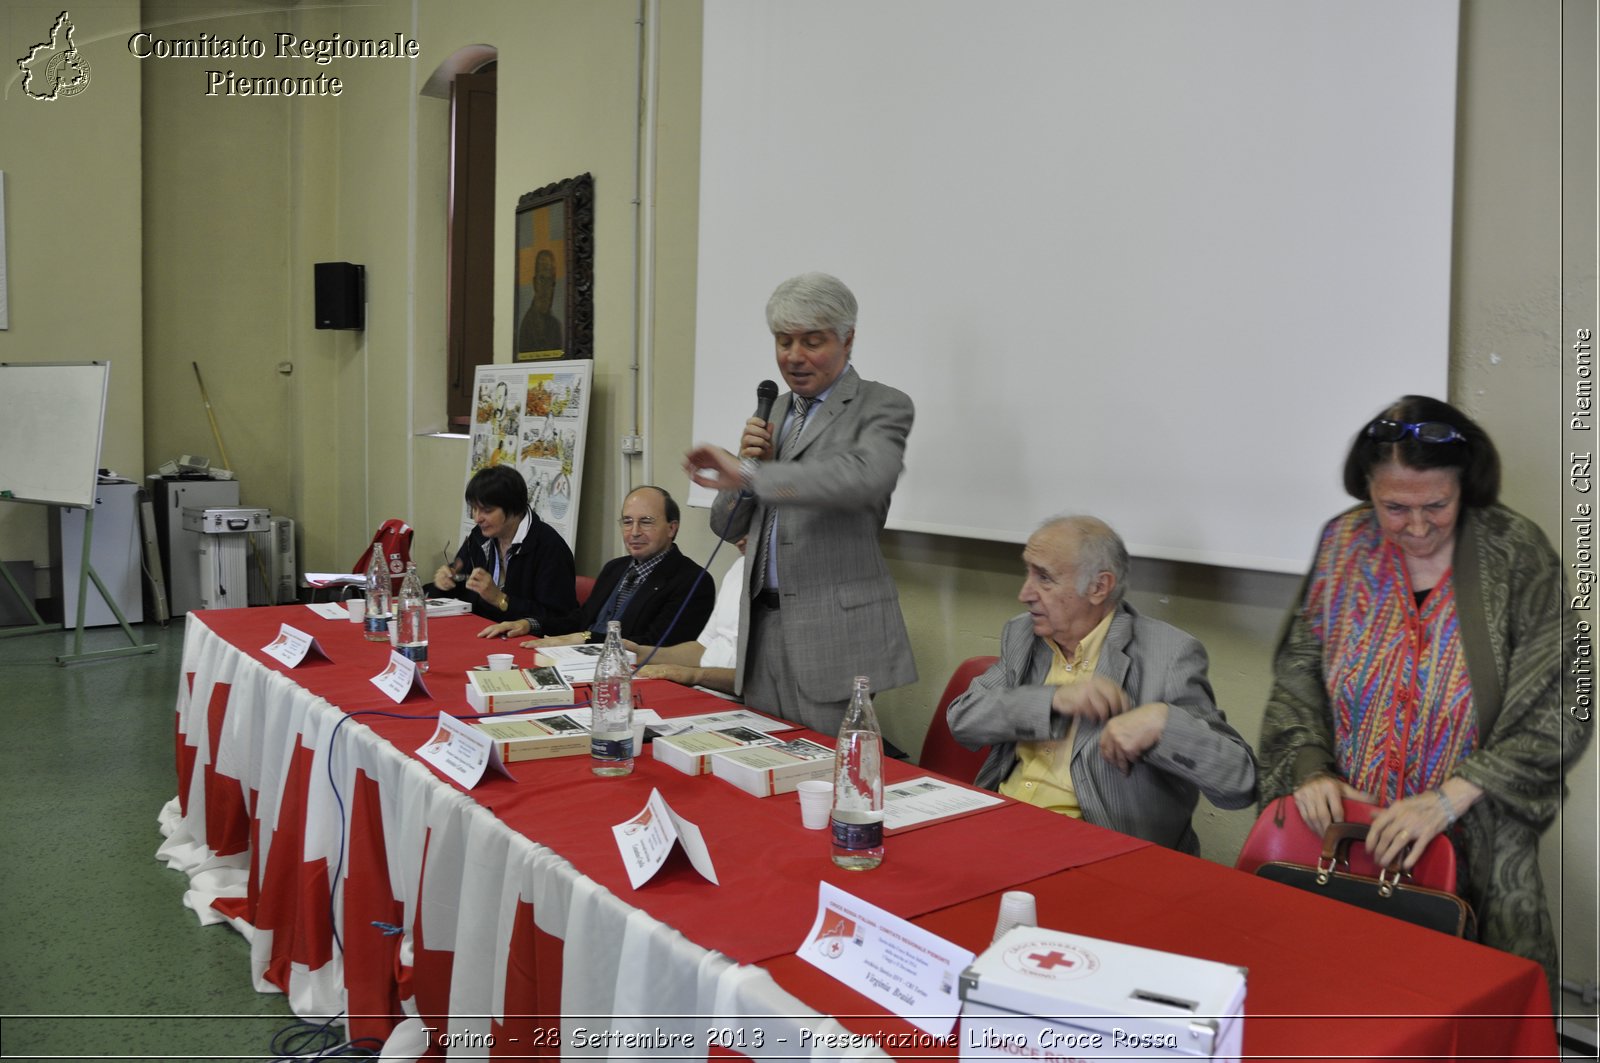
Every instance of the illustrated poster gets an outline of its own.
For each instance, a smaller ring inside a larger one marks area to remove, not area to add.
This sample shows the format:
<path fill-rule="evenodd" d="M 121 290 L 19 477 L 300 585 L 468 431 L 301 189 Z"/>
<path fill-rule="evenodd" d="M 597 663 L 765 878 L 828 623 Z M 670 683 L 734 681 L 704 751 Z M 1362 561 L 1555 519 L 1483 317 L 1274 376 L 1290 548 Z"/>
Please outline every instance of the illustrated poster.
<path fill-rule="evenodd" d="M 475 374 L 473 412 L 465 484 L 479 469 L 498 464 L 514 465 L 527 482 L 533 507 L 538 516 L 557 530 L 570 547 L 575 549 L 582 467 L 592 383 L 593 361 L 580 360 L 540 363 L 479 365 Z M 461 540 L 472 530 L 470 514 L 463 502 Z"/>

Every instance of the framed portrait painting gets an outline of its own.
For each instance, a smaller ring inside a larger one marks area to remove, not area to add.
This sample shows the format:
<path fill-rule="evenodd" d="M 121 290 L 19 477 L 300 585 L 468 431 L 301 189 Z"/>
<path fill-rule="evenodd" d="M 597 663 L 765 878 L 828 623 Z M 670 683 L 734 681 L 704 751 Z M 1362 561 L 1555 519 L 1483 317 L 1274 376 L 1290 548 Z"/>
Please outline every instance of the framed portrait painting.
<path fill-rule="evenodd" d="M 516 210 L 513 331 L 515 361 L 593 358 L 593 178 L 586 173 L 522 195 Z"/>

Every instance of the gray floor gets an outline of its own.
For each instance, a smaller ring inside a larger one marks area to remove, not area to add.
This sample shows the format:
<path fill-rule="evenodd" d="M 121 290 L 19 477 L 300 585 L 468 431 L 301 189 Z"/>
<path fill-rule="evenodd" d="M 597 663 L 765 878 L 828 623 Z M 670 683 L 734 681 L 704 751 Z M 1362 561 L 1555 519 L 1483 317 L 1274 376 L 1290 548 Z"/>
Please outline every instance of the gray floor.
<path fill-rule="evenodd" d="M 0 745 L 0 1027 L 0 1055 L 7 1059 L 260 1059 L 270 1057 L 273 1034 L 293 1021 L 284 998 L 253 991 L 245 940 L 225 924 L 202 927 L 181 901 L 187 880 L 153 858 L 161 841 L 156 813 L 175 794 L 174 711 L 183 634 L 181 619 L 164 630 L 152 624 L 134 628 L 142 640 L 160 646 L 155 654 L 61 667 L 54 657 L 73 651 L 71 634 L 46 633 L 0 639 L 0 705 L 7 731 Z M 85 650 L 129 645 L 119 628 L 88 631 Z"/>

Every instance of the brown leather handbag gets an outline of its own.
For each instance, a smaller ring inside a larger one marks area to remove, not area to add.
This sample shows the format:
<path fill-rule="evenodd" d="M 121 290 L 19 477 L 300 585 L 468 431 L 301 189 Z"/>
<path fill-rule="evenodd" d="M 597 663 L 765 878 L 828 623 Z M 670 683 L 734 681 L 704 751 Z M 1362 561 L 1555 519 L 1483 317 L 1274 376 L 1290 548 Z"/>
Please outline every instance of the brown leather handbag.
<path fill-rule="evenodd" d="M 1283 860 L 1266 861 L 1255 868 L 1255 875 L 1468 940 L 1476 939 L 1476 919 L 1468 902 L 1452 892 L 1419 885 L 1401 867 L 1398 859 L 1387 868 L 1378 869 L 1376 877 L 1352 872 L 1350 854 L 1353 843 L 1365 839 L 1370 828 L 1367 823 L 1332 823 L 1323 836 L 1321 853 L 1314 866 Z M 1434 841 L 1448 846 L 1448 839 L 1441 836 Z"/>

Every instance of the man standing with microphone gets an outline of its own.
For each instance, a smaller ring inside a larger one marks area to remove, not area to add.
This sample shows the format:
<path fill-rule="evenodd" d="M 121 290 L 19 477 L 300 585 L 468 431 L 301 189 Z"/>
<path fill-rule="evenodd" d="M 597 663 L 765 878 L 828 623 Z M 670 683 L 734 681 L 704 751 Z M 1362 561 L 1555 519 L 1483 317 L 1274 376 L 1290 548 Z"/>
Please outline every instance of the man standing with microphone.
<path fill-rule="evenodd" d="M 685 467 L 694 483 L 719 490 L 711 515 L 712 529 L 727 540 L 749 535 L 747 579 L 751 605 L 741 616 L 738 688 L 747 704 L 834 736 L 850 699 L 853 676 L 867 675 L 875 693 L 914 682 L 917 674 L 896 590 L 878 543 L 915 416 L 911 399 L 897 389 L 859 377 L 851 363 L 857 308 L 855 297 L 840 280 L 824 273 L 806 273 L 781 283 L 767 303 L 767 321 L 775 341 L 778 370 L 790 389 L 772 406 L 773 421 L 760 414 L 745 422 L 739 455 L 702 443 L 688 453 Z"/>

